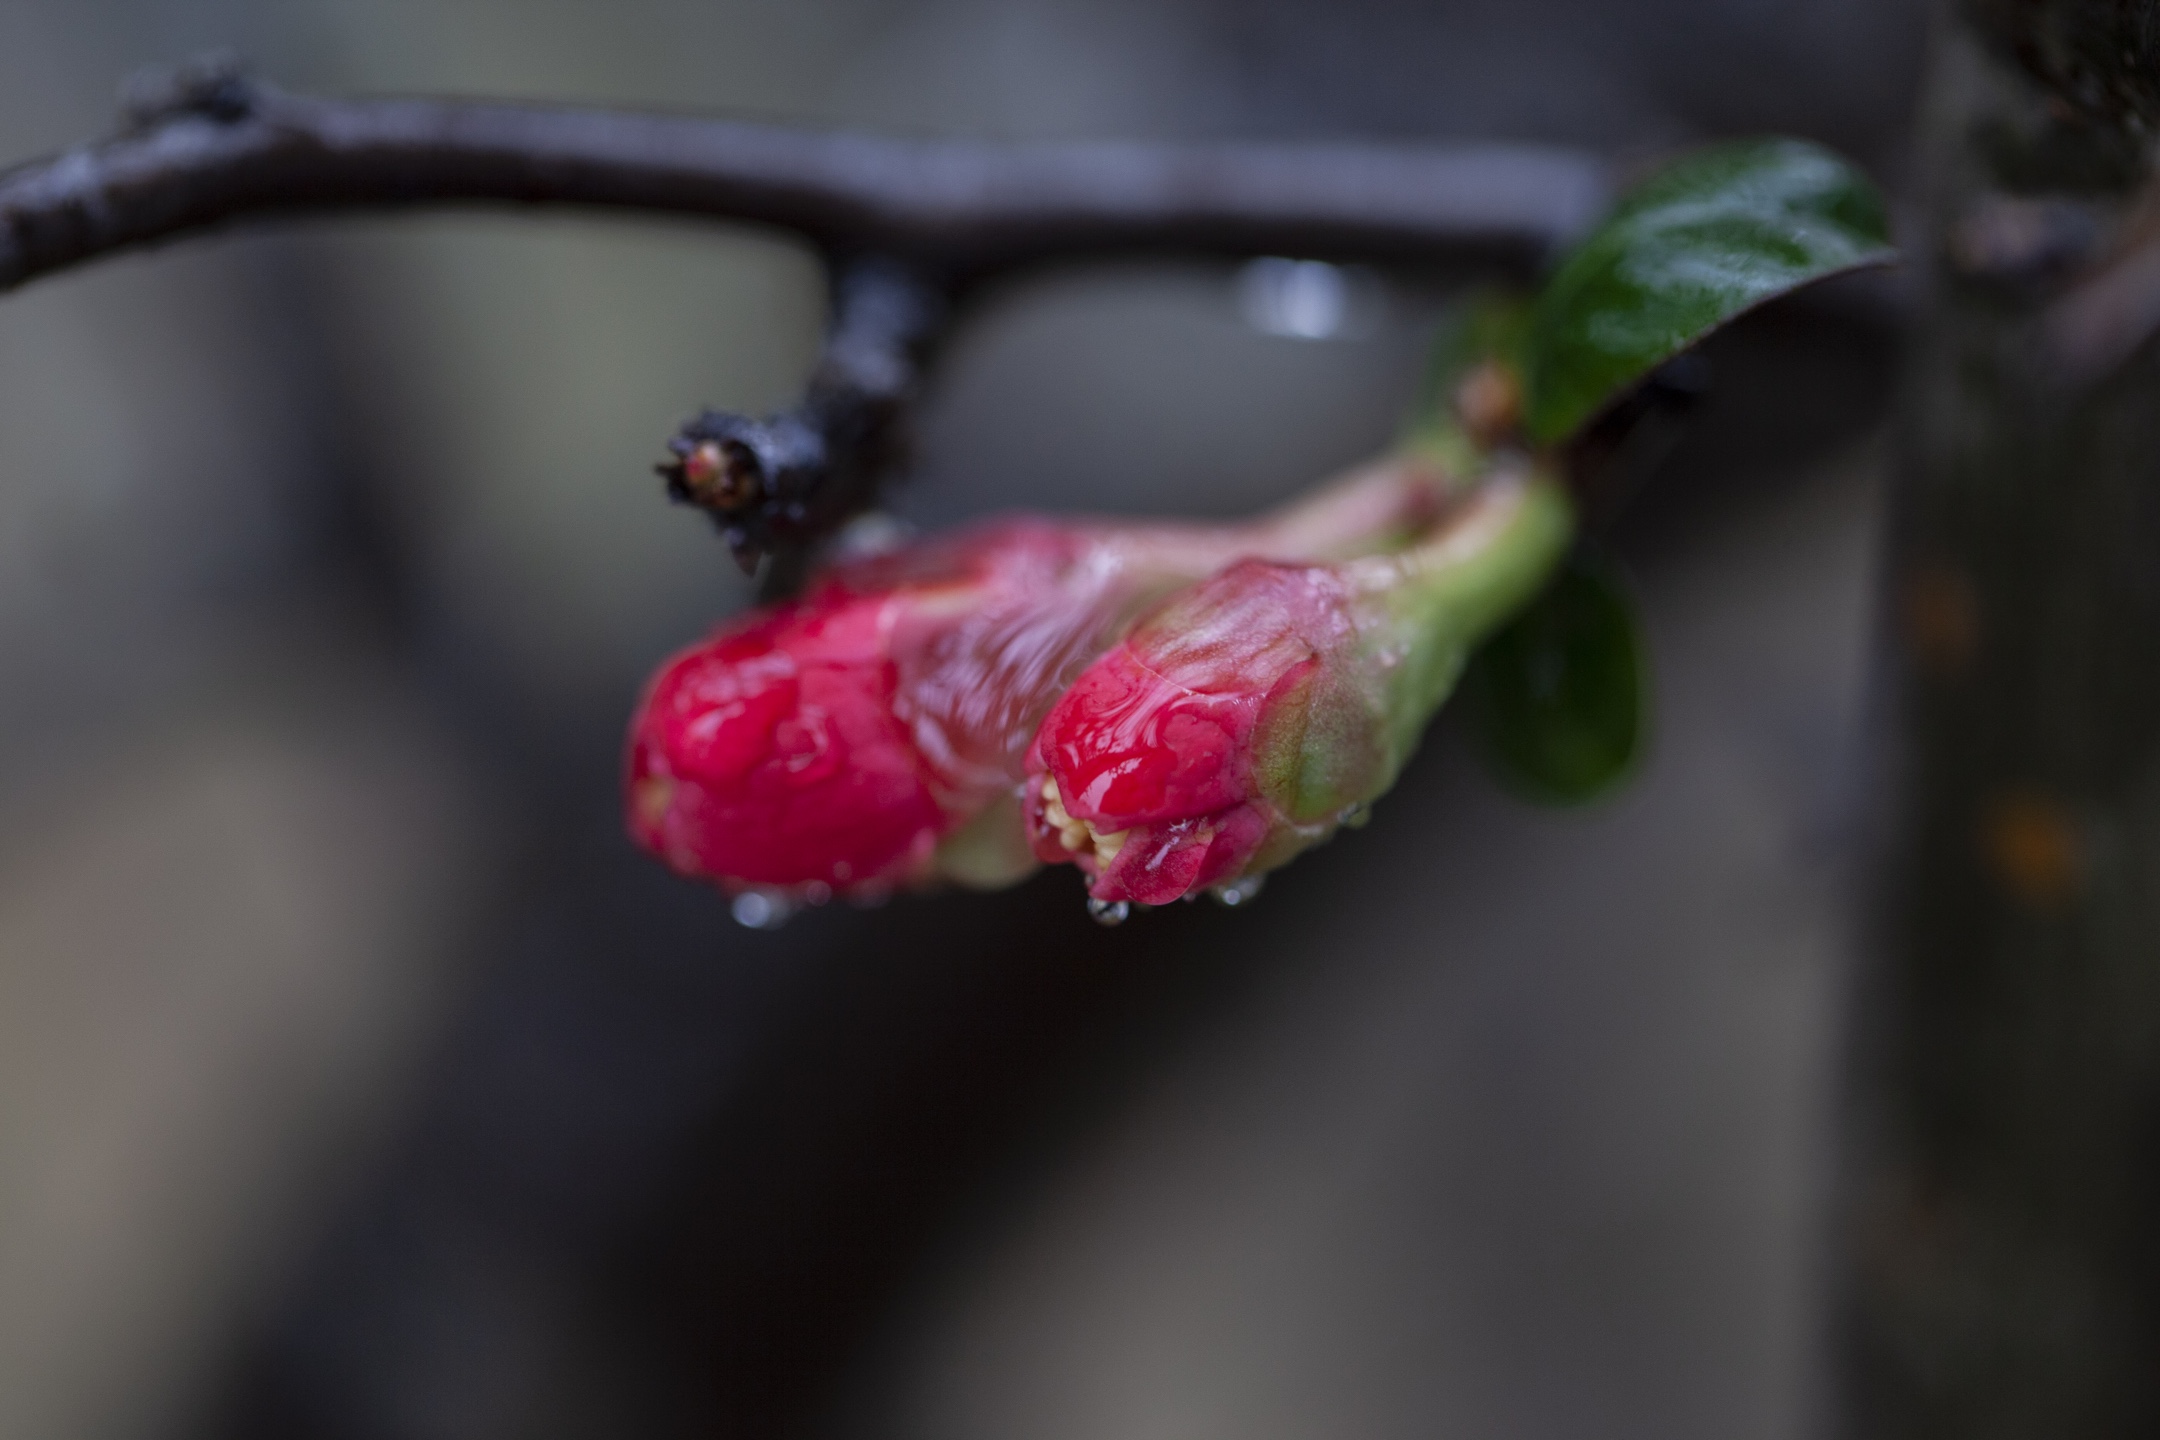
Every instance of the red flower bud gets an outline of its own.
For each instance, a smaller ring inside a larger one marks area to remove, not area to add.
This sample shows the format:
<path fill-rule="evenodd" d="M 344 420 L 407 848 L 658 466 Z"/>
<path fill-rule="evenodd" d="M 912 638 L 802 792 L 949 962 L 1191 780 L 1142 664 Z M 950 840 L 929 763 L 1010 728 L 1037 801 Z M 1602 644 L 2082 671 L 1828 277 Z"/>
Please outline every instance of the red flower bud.
<path fill-rule="evenodd" d="M 1303 556 L 1363 553 L 1400 543 L 1429 522 L 1442 498 L 1438 473 L 1412 460 L 1371 469 L 1272 519 L 1247 526 L 1135 525 L 1019 519 L 986 525 L 824 571 L 801 599 L 755 610 L 668 662 L 652 682 L 630 729 L 627 815 L 633 837 L 681 872 L 737 889 L 754 886 L 807 895 L 879 891 L 939 875 L 971 883 L 1006 883 L 1034 865 L 1015 803 L 1026 747 L 1049 704 L 1146 604 L 1245 553 Z"/>
<path fill-rule="evenodd" d="M 1434 532 L 1408 551 L 1327 566 L 1243 559 L 1165 601 L 1078 679 L 1048 714 L 1027 755 L 1029 839 L 1040 859 L 1080 865 L 1097 902 L 1157 905 L 1263 873 L 1327 837 L 1390 787 L 1479 637 L 1532 595 L 1564 551 L 1572 523 L 1569 503 L 1553 482 L 1497 475 L 1440 521 Z"/>

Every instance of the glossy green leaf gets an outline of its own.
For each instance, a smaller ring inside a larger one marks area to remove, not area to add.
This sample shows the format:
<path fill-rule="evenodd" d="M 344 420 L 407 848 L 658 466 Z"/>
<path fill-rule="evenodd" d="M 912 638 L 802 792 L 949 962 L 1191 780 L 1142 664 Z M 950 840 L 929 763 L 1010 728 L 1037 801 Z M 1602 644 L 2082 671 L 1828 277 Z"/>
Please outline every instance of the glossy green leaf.
<path fill-rule="evenodd" d="M 1562 569 L 1540 597 L 1482 645 L 1464 677 L 1462 698 L 1476 741 L 1503 784 L 1528 798 L 1552 804 L 1580 804 L 1608 792 L 1633 773 L 1647 736 L 1647 657 L 1629 596 L 1614 576 L 1576 559 Z"/>
<path fill-rule="evenodd" d="M 1537 299 L 1525 355 L 1527 428 L 1534 441 L 1551 444 L 1575 432 L 1622 392 L 1718 327 L 1764 302 L 1825 277 L 1894 260 L 1882 201 L 1870 182 L 1854 166 L 1819 146 L 1793 140 L 1759 140 L 1719 146 L 1682 158 L 1632 190 L 1603 224 L 1573 251 Z"/>

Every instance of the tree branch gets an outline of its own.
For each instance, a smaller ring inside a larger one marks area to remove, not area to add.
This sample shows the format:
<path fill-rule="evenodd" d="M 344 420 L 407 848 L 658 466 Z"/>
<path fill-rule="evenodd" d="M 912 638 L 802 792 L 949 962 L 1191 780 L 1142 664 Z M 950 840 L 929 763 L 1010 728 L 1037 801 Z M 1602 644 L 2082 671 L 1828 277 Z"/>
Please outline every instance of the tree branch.
<path fill-rule="evenodd" d="M 1398 259 L 1465 253 L 1533 263 L 1588 223 L 1606 198 L 1604 165 L 1580 152 L 1525 146 L 1022 144 L 896 138 L 659 113 L 426 99 L 332 100 L 286 94 L 219 66 L 182 69 L 135 101 L 123 133 L 0 174 L 0 290 L 117 251 L 252 217 L 486 202 L 618 208 L 738 220 L 795 231 L 831 252 L 881 251 L 956 281 L 1056 256 L 1140 250 Z"/>
<path fill-rule="evenodd" d="M 834 280 L 834 322 L 805 400 L 763 420 L 708 411 L 683 427 L 662 470 L 674 497 L 708 510 L 746 567 L 767 551 L 800 549 L 874 501 L 878 479 L 905 454 L 906 412 L 922 363 L 961 291 L 997 273 L 1055 258 L 1142 251 L 1421 261 L 1452 257 L 1531 268 L 1589 224 L 1608 197 L 1605 166 L 1582 152 L 1527 146 L 1036 144 L 914 140 L 658 113 L 430 99 L 331 100 L 286 94 L 249 77 L 231 58 L 211 57 L 136 77 L 124 95 L 126 126 L 115 136 L 0 173 L 0 291 L 103 256 L 254 218 L 489 202 L 624 209 L 755 223 L 799 233 L 825 252 Z"/>
<path fill-rule="evenodd" d="M 746 571 L 765 553 L 802 547 L 873 503 L 880 478 L 903 461 L 908 450 L 907 415 L 925 358 L 950 310 L 945 296 L 913 269 L 884 257 L 862 257 L 837 264 L 833 271 L 833 320 L 803 401 L 763 420 L 709 409 L 690 421 L 669 444 L 675 460 L 658 467 L 673 498 L 709 511 Z"/>

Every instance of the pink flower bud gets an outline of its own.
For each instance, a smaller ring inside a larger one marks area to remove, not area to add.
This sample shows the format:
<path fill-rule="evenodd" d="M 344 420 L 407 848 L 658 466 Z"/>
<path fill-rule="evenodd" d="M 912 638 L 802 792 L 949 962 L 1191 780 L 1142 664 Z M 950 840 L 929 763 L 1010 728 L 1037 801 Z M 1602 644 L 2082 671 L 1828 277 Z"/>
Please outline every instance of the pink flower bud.
<path fill-rule="evenodd" d="M 1096 901 L 1157 905 L 1270 870 L 1320 841 L 1391 786 L 1479 638 L 1534 593 L 1564 551 L 1572 525 L 1570 505 L 1556 483 L 1520 475 L 1499 475 L 1456 505 L 1417 546 L 1399 553 L 1328 565 L 1242 559 L 1163 602 L 1081 675 L 1045 718 L 1026 760 L 1029 836 L 1039 859 L 1080 865 Z"/>
<path fill-rule="evenodd" d="M 1366 553 L 1402 543 L 1432 521 L 1444 495 L 1438 472 L 1407 459 L 1374 467 L 1273 518 L 1244 526 L 1132 525 L 1023 519 L 996 522 L 826 570 L 800 599 L 751 612 L 668 662 L 653 680 L 631 726 L 627 783 L 630 833 L 677 870 L 736 889 L 753 886 L 807 895 L 881 891 L 939 876 L 977 884 L 1007 883 L 1034 866 L 1016 801 L 1027 744 L 1055 697 L 1150 603 L 1241 555 L 1321 556 Z"/>

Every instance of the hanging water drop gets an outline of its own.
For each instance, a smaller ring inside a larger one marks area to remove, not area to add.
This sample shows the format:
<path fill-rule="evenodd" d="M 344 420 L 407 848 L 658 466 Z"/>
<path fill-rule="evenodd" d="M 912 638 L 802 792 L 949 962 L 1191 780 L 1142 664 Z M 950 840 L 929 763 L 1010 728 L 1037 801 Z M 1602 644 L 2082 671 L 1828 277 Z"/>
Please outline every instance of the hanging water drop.
<path fill-rule="evenodd" d="M 1265 884 L 1266 875 L 1254 874 L 1215 887 L 1209 892 L 1212 898 L 1225 907 L 1234 908 L 1249 904 L 1259 896 Z"/>
<path fill-rule="evenodd" d="M 1370 821 L 1372 812 L 1370 804 L 1360 800 L 1348 806 L 1339 812 L 1336 818 L 1338 824 L 1347 828 L 1361 828 Z"/>
<path fill-rule="evenodd" d="M 785 924 L 793 912 L 794 906 L 786 897 L 772 892 L 749 890 L 736 896 L 731 905 L 731 914 L 735 921 L 746 928 L 768 930 L 774 930 Z"/>
<path fill-rule="evenodd" d="M 1108 901 L 1090 898 L 1087 903 L 1088 914 L 1099 924 L 1108 927 L 1120 925 L 1130 917 L 1131 905 L 1124 901 Z"/>

